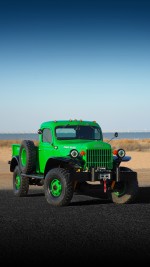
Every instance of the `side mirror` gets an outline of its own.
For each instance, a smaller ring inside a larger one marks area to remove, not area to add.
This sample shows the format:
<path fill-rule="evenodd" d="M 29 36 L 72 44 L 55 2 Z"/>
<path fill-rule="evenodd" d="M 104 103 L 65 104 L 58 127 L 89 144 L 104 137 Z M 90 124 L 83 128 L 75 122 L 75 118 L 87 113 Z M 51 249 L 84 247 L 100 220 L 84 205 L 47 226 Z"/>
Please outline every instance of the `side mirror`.
<path fill-rule="evenodd" d="M 110 139 L 108 143 L 113 139 L 116 137 L 118 137 L 118 132 L 115 132 L 113 137 Z"/>
<path fill-rule="evenodd" d="M 43 132 L 43 130 L 39 129 L 38 130 L 38 134 L 42 134 Z"/>
<path fill-rule="evenodd" d="M 114 137 L 118 137 L 118 132 L 115 132 L 114 135 Z"/>

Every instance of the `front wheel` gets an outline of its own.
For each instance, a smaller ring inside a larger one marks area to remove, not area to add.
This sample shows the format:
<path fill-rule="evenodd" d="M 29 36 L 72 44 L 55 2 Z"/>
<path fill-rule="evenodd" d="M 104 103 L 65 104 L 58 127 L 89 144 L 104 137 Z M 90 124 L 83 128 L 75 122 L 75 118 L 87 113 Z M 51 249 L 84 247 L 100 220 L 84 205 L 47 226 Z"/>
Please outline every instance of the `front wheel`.
<path fill-rule="evenodd" d="M 44 185 L 44 190 L 46 199 L 48 203 L 54 206 L 65 206 L 69 204 L 72 198 L 73 194 L 73 185 L 71 181 L 70 180 L 70 176 L 68 172 L 64 169 L 60 168 L 54 168 L 48 172 L 45 178 Z"/>
<path fill-rule="evenodd" d="M 26 196 L 28 192 L 29 188 L 29 179 L 27 178 L 22 177 L 20 173 L 19 167 L 17 166 L 16 165 L 13 175 L 13 191 L 15 196 L 19 197 Z"/>
<path fill-rule="evenodd" d="M 117 204 L 121 204 L 130 203 L 134 201 L 137 195 L 139 187 L 138 186 L 137 174 L 130 169 L 125 167 L 121 167 L 121 171 L 124 173 L 124 177 L 122 178 L 121 176 L 121 180 L 120 182 L 116 182 L 115 185 L 109 194 L 109 198 L 115 203 Z"/>

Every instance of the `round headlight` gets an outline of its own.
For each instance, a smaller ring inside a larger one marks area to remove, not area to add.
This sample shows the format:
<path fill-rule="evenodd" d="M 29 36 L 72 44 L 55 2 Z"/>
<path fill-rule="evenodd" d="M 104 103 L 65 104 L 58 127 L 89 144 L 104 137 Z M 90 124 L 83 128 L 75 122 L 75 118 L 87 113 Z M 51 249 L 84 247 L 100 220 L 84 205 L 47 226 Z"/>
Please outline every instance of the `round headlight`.
<path fill-rule="evenodd" d="M 118 152 L 118 157 L 123 158 L 125 155 L 125 150 L 123 149 L 119 149 Z"/>
<path fill-rule="evenodd" d="M 71 150 L 70 155 L 72 156 L 70 157 L 76 158 L 78 155 L 78 151 L 76 150 Z"/>

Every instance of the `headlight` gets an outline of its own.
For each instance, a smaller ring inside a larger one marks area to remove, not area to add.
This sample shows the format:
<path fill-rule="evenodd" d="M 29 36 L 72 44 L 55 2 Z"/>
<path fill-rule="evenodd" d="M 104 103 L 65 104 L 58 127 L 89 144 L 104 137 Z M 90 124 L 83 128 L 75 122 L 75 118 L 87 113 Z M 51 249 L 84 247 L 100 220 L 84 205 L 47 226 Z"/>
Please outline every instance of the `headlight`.
<path fill-rule="evenodd" d="M 118 156 L 118 157 L 123 158 L 125 155 L 125 150 L 123 149 L 118 149 L 118 154 L 117 152 Z"/>
<path fill-rule="evenodd" d="M 71 150 L 70 153 L 71 157 L 75 158 L 78 157 L 78 151 L 76 150 Z"/>

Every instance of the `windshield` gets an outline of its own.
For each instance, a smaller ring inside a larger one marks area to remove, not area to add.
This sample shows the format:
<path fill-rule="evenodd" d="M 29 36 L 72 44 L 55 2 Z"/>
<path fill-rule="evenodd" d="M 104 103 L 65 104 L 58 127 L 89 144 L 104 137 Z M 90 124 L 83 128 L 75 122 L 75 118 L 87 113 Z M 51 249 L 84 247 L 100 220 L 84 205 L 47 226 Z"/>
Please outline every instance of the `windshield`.
<path fill-rule="evenodd" d="M 95 140 L 102 140 L 102 136 L 101 129 L 99 127 L 91 126 L 60 126 L 56 128 L 56 135 L 57 139 L 62 140 L 78 139 Z"/>

